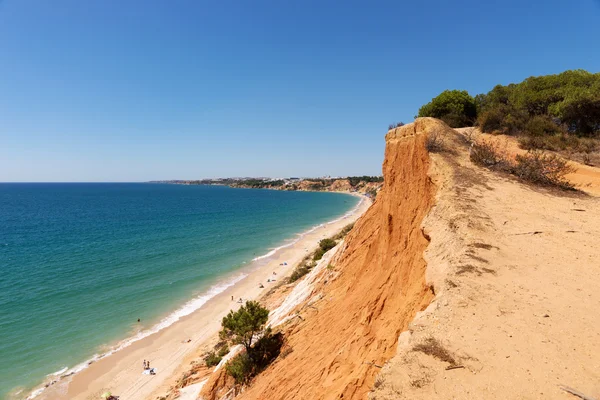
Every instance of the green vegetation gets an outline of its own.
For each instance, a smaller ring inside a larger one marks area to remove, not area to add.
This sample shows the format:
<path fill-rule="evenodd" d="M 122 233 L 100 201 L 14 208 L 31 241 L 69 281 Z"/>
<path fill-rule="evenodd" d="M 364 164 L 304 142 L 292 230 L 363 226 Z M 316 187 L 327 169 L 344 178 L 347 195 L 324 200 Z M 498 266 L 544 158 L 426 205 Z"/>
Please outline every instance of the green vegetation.
<path fill-rule="evenodd" d="M 222 356 L 218 356 L 214 351 L 210 351 L 205 357 L 204 360 L 206 364 L 206 366 L 210 368 L 211 367 L 218 365 L 222 358 Z"/>
<path fill-rule="evenodd" d="M 263 333 L 264 327 L 268 319 L 269 311 L 265 308 L 255 301 L 248 301 L 236 311 L 230 311 L 228 315 L 223 318 L 222 323 L 222 330 L 220 334 L 222 338 L 226 338 L 236 344 L 242 344 L 248 352 L 251 347 L 255 336 Z"/>
<path fill-rule="evenodd" d="M 204 358 L 205 363 L 207 367 L 210 367 L 218 365 L 224 356 L 229 352 L 229 348 L 226 341 L 221 341 L 215 345 L 214 350 L 206 354 Z"/>
<path fill-rule="evenodd" d="M 288 279 L 289 284 L 290 283 L 294 282 L 306 275 L 310 270 L 316 266 L 318 260 L 322 258 L 325 253 L 337 245 L 338 241 L 345 237 L 355 224 L 353 223 L 346 226 L 336 235 L 330 238 L 322 239 L 319 243 L 319 247 L 312 253 L 305 257 L 292 273 Z"/>
<path fill-rule="evenodd" d="M 244 352 L 237 355 L 225 365 L 225 369 L 229 375 L 233 377 L 237 385 L 248 384 L 251 379 L 262 371 L 274 360 L 279 356 L 283 342 L 283 336 L 281 333 L 273 334 L 268 329 L 263 336 L 258 340 L 253 348 L 248 352 Z"/>
<path fill-rule="evenodd" d="M 251 178 L 245 179 L 238 183 L 245 187 L 256 188 L 265 188 L 278 187 L 284 185 L 285 181 L 283 180 L 278 180 L 258 179 Z"/>
<path fill-rule="evenodd" d="M 550 154 L 540 150 L 530 150 L 525 154 L 517 155 L 514 161 L 510 160 L 505 153 L 500 150 L 498 145 L 488 141 L 480 141 L 473 144 L 470 155 L 470 159 L 477 164 L 495 170 L 506 172 L 514 175 L 526 182 L 544 186 L 556 187 L 567 190 L 572 190 L 573 186 L 564 177 L 574 170 L 569 166 L 566 160 L 555 154 Z"/>
<path fill-rule="evenodd" d="M 311 260 L 312 256 L 307 256 L 300 264 L 298 267 L 296 267 L 288 279 L 288 282 L 291 283 L 296 281 L 308 273 L 316 264 Z"/>
<path fill-rule="evenodd" d="M 383 182 L 383 177 L 381 176 L 353 176 L 347 178 L 351 186 L 354 187 L 360 183 L 362 181 L 369 183 L 372 182 Z"/>
<path fill-rule="evenodd" d="M 319 247 L 315 252 L 313 258 L 314 262 L 320 260 L 325 253 L 337 245 L 336 241 L 332 238 L 325 238 L 327 239 L 322 239 L 319 243 Z"/>
<path fill-rule="evenodd" d="M 339 240 L 343 238 L 351 231 L 355 224 L 356 223 L 351 223 L 347 225 L 346 225 L 341 231 L 332 238 L 335 240 Z"/>
<path fill-rule="evenodd" d="M 252 361 L 247 353 L 242 353 L 237 355 L 231 360 L 227 363 L 225 367 L 228 374 L 234 378 L 236 384 L 247 384 L 251 377 L 252 372 L 253 368 Z"/>
<path fill-rule="evenodd" d="M 475 122 L 477 115 L 477 109 L 475 99 L 469 95 L 467 91 L 453 90 L 446 90 L 436 97 L 429 103 L 419 108 L 418 117 L 434 117 L 442 120 L 452 127 L 456 128 L 461 127 L 470 126 Z"/>
<path fill-rule="evenodd" d="M 559 132 L 566 132 L 580 136 L 594 136 L 600 134 L 600 73 L 593 74 L 583 70 L 571 70 L 555 75 L 549 75 L 529 78 L 518 84 L 511 84 L 507 86 L 498 85 L 485 95 L 479 95 L 477 99 L 480 111 L 480 125 L 485 132 L 497 131 L 512 134 L 524 131 L 534 136 L 539 135 L 555 134 Z"/>
<path fill-rule="evenodd" d="M 263 307 L 256 301 L 248 301 L 236 311 L 231 311 L 222 321 L 222 330 L 219 336 L 235 344 L 242 344 L 245 350 L 227 363 L 225 367 L 227 373 L 233 377 L 237 384 L 247 384 L 249 380 L 269 365 L 279 354 L 283 341 L 282 333 L 272 334 L 270 328 L 265 329 L 265 325 L 268 320 L 269 310 Z M 210 361 L 214 362 L 218 356 L 213 353 Z"/>
<path fill-rule="evenodd" d="M 442 119 L 453 127 L 465 126 L 476 122 L 483 132 L 498 134 L 519 135 L 522 149 L 541 149 L 574 153 L 583 153 L 583 159 L 589 159 L 589 153 L 600 150 L 600 73 L 591 73 L 584 70 L 570 70 L 559 74 L 527 78 L 519 84 L 498 85 L 486 94 L 478 94 L 472 104 L 470 95 L 463 91 L 445 91 L 419 110 L 419 116 L 429 116 Z"/>

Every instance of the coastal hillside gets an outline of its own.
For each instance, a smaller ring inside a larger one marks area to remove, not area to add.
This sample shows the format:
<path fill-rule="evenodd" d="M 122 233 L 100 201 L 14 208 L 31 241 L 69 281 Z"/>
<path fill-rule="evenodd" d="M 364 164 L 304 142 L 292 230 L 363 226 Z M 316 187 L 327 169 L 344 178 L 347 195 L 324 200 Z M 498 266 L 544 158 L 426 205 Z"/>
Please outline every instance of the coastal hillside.
<path fill-rule="evenodd" d="M 590 311 L 600 307 L 598 259 L 600 252 L 594 242 L 600 233 L 600 203 L 597 197 L 598 181 L 577 182 L 579 168 L 569 172 L 569 186 L 551 186 L 478 165 L 474 153 L 491 138 L 473 129 L 454 130 L 438 119 L 420 118 L 411 124 L 390 130 L 386 136 L 383 187 L 370 209 L 359 219 L 345 240 L 325 255 L 324 260 L 298 283 L 283 286 L 282 300 L 262 299 L 271 309 L 272 329 L 284 338 L 281 354 L 246 386 L 238 387 L 222 368 L 198 381 L 203 389 L 198 399 L 321 399 L 542 398 L 565 399 L 573 393 L 598 397 L 600 354 L 597 350 L 599 317 Z"/>
<path fill-rule="evenodd" d="M 283 179 L 259 178 L 232 178 L 218 179 L 186 180 L 154 181 L 158 183 L 163 183 L 189 185 L 223 185 L 235 188 L 268 189 L 274 190 L 297 191 L 322 191 L 345 192 L 354 192 L 366 194 L 374 198 L 382 185 L 383 180 L 383 176 L 352 176 L 333 178 L 328 177 L 322 178 L 287 178 Z"/>
<path fill-rule="evenodd" d="M 323 277 L 312 290 L 309 303 L 299 305 L 294 312 L 299 316 L 282 328 L 291 352 L 258 377 L 241 398 L 250 399 L 364 398 L 372 386 L 380 366 L 396 353 L 397 338 L 417 313 L 425 308 L 434 296 L 432 289 L 425 282 L 426 264 L 422 255 L 429 242 L 420 227 L 434 200 L 435 188 L 428 175 L 429 159 L 426 143 L 428 129 L 450 130 L 440 122 L 430 119 L 424 119 L 412 124 L 389 132 L 386 137 L 386 149 L 383 169 L 384 185 L 374 204 L 358 222 L 331 263 L 332 268 L 322 271 Z"/>
<path fill-rule="evenodd" d="M 427 148 L 428 131 L 433 130 L 442 134 L 451 130 L 444 123 L 433 119 L 421 119 L 415 123 L 389 132 L 386 137 L 386 150 L 383 168 L 384 184 L 373 205 L 359 220 L 345 240 L 331 252 L 335 253 L 327 263 L 322 263 L 310 272 L 305 279 L 303 293 L 292 292 L 287 299 L 303 299 L 286 303 L 273 311 L 272 322 L 285 339 L 283 354 L 254 380 L 250 386 L 241 391 L 241 398 L 253 399 L 364 398 L 372 387 L 381 366 L 396 353 L 397 339 L 418 312 L 424 310 L 434 297 L 434 291 L 425 281 L 426 264 L 423 255 L 429 240 L 420 227 L 434 201 L 436 189 L 429 176 L 430 160 Z M 201 399 L 226 398 L 231 395 L 222 369 L 205 383 Z"/>

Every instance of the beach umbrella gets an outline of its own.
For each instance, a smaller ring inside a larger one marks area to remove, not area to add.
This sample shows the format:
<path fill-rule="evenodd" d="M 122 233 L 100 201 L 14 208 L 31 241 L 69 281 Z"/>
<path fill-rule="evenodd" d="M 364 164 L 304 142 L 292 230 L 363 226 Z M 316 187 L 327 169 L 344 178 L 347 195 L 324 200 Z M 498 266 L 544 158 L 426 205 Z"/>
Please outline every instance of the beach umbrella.
<path fill-rule="evenodd" d="M 111 392 L 106 392 L 102 394 L 101 398 L 106 399 L 110 398 L 111 396 Z"/>

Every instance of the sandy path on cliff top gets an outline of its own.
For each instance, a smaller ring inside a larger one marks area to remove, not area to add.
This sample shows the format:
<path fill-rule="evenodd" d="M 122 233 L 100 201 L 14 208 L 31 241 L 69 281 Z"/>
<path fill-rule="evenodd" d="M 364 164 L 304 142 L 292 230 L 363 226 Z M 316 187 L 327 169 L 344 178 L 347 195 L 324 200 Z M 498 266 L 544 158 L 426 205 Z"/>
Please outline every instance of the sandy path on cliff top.
<path fill-rule="evenodd" d="M 417 317 L 399 340 L 398 353 L 383 369 L 369 398 L 380 400 L 403 399 L 576 399 L 558 386 L 565 385 L 596 399 L 600 397 L 600 201 L 598 197 L 556 192 L 524 185 L 511 178 L 472 165 L 468 159 L 467 147 L 462 145 L 457 156 L 433 155 L 432 175 L 439 186 L 437 203 L 424 223 L 432 240 L 426 252 L 427 278 L 436 287 L 436 297 L 428 309 Z M 579 166 L 586 173 L 580 179 L 588 179 L 582 189 L 592 193 L 600 193 L 599 169 Z M 440 345 L 426 348 L 433 356 L 413 349 L 430 338 L 436 339 Z M 444 349 L 460 368 L 447 370 L 449 362 L 440 361 Z"/>
<path fill-rule="evenodd" d="M 295 266 L 308 252 L 313 250 L 321 239 L 332 236 L 348 224 L 355 221 L 370 206 L 370 200 L 365 199 L 352 215 L 347 216 L 337 221 L 320 227 L 302 237 L 298 242 L 279 251 L 240 282 L 210 300 L 201 308 L 167 328 L 147 337 L 116 353 L 92 364 L 88 368 L 72 377 L 67 386 L 62 382 L 47 389 L 36 399 L 85 399 L 98 400 L 103 392 L 110 391 L 123 400 L 142 400 L 157 397 L 153 394 L 165 392 L 182 367 L 182 363 L 193 355 L 197 355 L 198 349 L 218 332 L 222 318 L 229 310 L 239 308 L 238 302 L 232 302 L 230 298 L 257 299 L 277 283 L 267 284 L 267 278 L 273 278 L 272 272 L 277 271 L 277 279 L 289 275 Z M 151 366 L 156 368 L 158 372 L 155 376 L 141 374 L 143 360 L 151 360 Z M 265 289 L 259 289 L 258 283 L 264 283 Z M 288 266 L 279 266 L 284 261 L 288 262 Z M 191 338 L 190 344 L 181 342 Z"/>

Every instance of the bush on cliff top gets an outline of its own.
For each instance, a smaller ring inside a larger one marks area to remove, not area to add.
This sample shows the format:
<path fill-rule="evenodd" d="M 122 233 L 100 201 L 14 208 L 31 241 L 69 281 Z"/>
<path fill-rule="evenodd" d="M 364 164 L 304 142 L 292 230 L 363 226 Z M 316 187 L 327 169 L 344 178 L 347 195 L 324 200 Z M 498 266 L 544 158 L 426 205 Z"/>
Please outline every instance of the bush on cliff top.
<path fill-rule="evenodd" d="M 526 136 L 521 142 L 528 148 L 538 148 L 549 149 L 559 147 L 580 151 L 578 142 L 568 137 L 583 137 L 600 139 L 600 73 L 591 73 L 584 70 L 570 70 L 559 74 L 533 77 L 528 78 L 518 84 L 498 85 L 485 94 L 478 94 L 473 100 L 466 91 L 447 90 L 419 109 L 419 117 L 426 116 L 442 119 L 452 127 L 469 126 L 476 121 L 483 132 Z M 554 146 L 542 139 L 548 137 L 562 137 L 561 146 Z"/>
<path fill-rule="evenodd" d="M 446 90 L 420 108 L 418 114 L 419 117 L 431 117 L 441 119 L 449 125 L 454 128 L 470 126 L 475 122 L 477 115 L 477 111 L 475 99 L 469 95 L 467 91 L 455 90 Z"/>
<path fill-rule="evenodd" d="M 550 154 L 540 150 L 531 150 L 524 154 L 516 155 L 514 162 L 508 158 L 505 153 L 500 150 L 499 145 L 489 141 L 480 141 L 473 144 L 470 155 L 471 162 L 495 170 L 506 172 L 514 175 L 527 182 L 539 185 L 555 187 L 563 189 L 573 189 L 572 184 L 565 178 L 567 174 L 573 172 L 573 168 L 562 158 L 555 154 Z"/>

